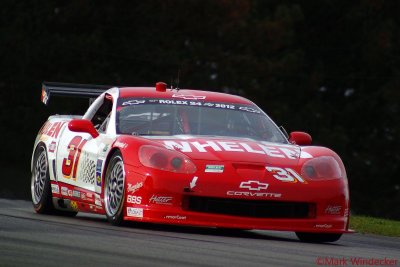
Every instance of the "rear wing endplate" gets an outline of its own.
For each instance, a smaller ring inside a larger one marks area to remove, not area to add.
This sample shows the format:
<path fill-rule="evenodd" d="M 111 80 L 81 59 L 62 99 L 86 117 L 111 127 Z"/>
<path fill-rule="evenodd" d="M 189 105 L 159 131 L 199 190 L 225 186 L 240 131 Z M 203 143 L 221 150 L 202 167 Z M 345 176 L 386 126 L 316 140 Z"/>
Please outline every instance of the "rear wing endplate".
<path fill-rule="evenodd" d="M 46 105 L 48 105 L 51 96 L 75 97 L 86 98 L 90 98 L 90 103 L 96 98 L 104 92 L 114 86 L 101 85 L 79 84 L 66 83 L 48 82 L 42 82 L 42 88 L 41 101 Z"/>

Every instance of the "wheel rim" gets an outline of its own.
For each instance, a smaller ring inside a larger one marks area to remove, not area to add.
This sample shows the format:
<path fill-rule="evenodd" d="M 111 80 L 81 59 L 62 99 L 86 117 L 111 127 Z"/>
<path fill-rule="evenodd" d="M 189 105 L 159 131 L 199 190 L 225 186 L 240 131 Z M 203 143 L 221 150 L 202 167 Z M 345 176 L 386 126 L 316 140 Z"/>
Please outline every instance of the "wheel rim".
<path fill-rule="evenodd" d="M 39 203 L 42 198 L 45 187 L 45 181 L 46 183 L 48 165 L 46 153 L 45 149 L 42 147 L 40 147 L 40 151 L 36 160 L 32 175 L 31 184 L 31 190 L 32 198 L 33 202 L 35 205 Z"/>
<path fill-rule="evenodd" d="M 123 163 L 121 157 L 115 157 L 115 163 L 112 168 L 108 175 L 107 180 L 105 191 L 105 205 L 106 211 L 109 216 L 115 216 L 118 211 L 122 203 L 124 194 L 124 187 L 125 173 Z"/>

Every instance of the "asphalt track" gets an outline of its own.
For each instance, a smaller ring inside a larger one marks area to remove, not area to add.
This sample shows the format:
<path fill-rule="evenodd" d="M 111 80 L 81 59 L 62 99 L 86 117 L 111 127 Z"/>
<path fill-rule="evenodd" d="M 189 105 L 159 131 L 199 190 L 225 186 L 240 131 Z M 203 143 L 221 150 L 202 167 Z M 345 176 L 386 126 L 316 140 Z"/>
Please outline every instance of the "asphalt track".
<path fill-rule="evenodd" d="M 110 226 L 103 216 L 96 216 L 83 213 L 74 218 L 35 214 L 29 201 L 0 199 L 0 266 L 167 266 L 315 266 L 357 266 L 351 261 L 359 258 L 392 261 L 397 261 L 395 265 L 384 265 L 384 261 L 371 265 L 366 264 L 358 266 L 400 266 L 400 238 L 394 238 L 371 235 L 352 234 L 344 236 L 337 242 L 330 244 L 321 244 L 301 243 L 293 233 L 265 231 L 224 231 L 217 229 L 212 229 L 143 224 L 132 224 L 122 227 Z"/>

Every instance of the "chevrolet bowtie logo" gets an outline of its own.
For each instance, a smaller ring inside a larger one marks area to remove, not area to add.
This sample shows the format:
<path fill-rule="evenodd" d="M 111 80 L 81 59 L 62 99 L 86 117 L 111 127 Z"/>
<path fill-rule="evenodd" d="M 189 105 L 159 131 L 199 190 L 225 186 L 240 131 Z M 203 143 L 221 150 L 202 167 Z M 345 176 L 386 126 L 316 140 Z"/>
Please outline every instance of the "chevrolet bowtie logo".
<path fill-rule="evenodd" d="M 240 188 L 244 188 L 253 191 L 258 191 L 269 188 L 267 183 L 262 183 L 258 181 L 252 180 L 248 180 L 250 181 L 242 182 L 241 181 Z"/>

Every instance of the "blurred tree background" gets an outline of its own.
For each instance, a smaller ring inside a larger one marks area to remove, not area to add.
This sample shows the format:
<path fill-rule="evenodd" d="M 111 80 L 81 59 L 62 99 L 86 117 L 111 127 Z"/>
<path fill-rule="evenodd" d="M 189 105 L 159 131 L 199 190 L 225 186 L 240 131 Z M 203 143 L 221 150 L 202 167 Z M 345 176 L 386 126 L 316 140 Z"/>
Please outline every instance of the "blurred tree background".
<path fill-rule="evenodd" d="M 158 80 L 170 83 L 180 69 L 180 87 L 220 91 L 246 96 L 258 104 L 279 124 L 284 126 L 288 131 L 299 130 L 307 131 L 313 136 L 315 144 L 330 147 L 341 156 L 347 168 L 350 186 L 353 213 L 400 219 L 400 146 L 399 142 L 400 66 L 400 2 L 380 0 L 339 1 L 329 0 L 308 1 L 268 0 L 189 0 L 110 1 L 96 0 L 47 1 L 41 0 L 2 0 L 0 4 L 0 92 L 2 156 L 1 169 L 3 174 L 0 195 L 4 197 L 30 198 L 30 159 L 35 135 L 49 115 L 59 113 L 83 113 L 88 103 L 67 99 L 58 100 L 45 107 L 40 101 L 41 81 L 143 86 L 153 86 Z"/>

